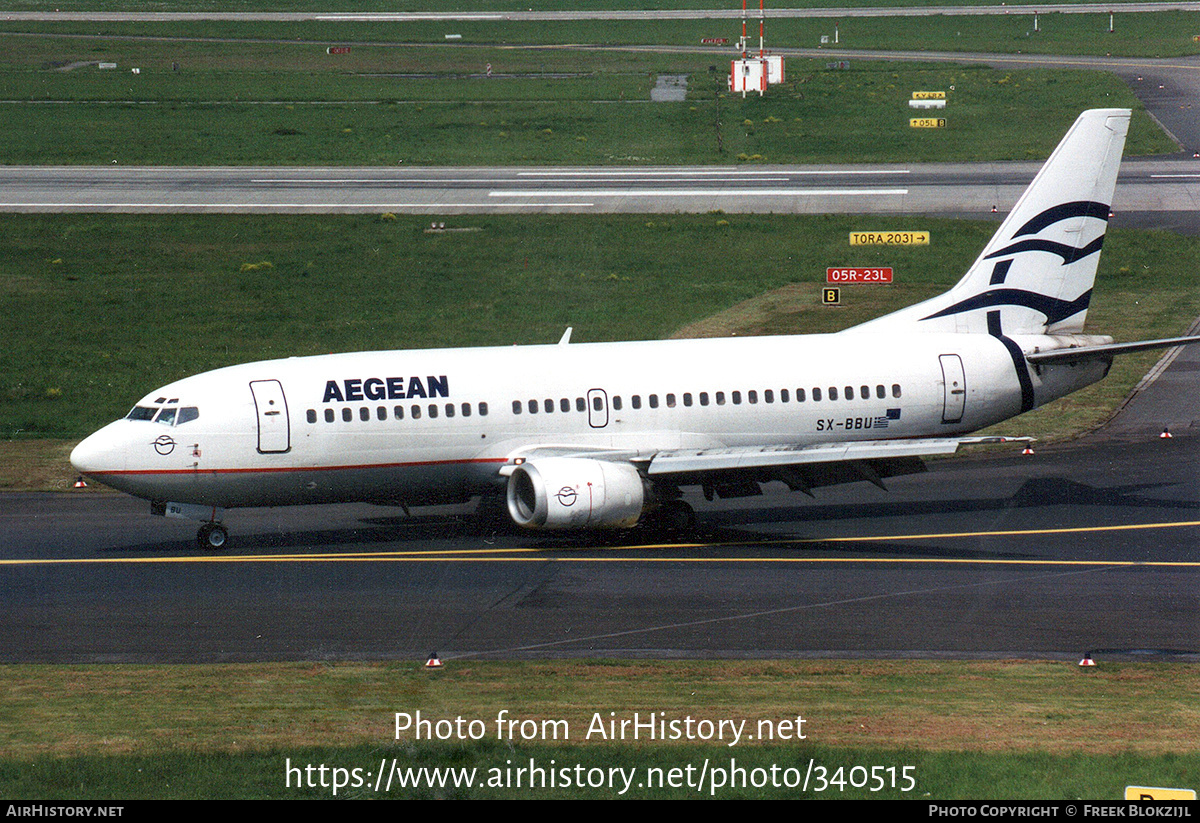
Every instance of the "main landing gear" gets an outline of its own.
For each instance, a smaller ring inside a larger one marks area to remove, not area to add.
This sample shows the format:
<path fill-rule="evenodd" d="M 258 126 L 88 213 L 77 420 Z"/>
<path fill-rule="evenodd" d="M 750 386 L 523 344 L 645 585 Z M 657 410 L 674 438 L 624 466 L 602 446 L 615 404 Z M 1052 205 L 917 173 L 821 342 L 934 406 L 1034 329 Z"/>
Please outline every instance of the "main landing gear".
<path fill-rule="evenodd" d="M 639 527 L 656 534 L 664 536 L 678 536 L 690 534 L 696 527 L 696 517 L 694 509 L 686 502 L 680 499 L 673 499 L 663 503 L 639 523 Z"/>
<path fill-rule="evenodd" d="M 201 525 L 196 537 L 198 545 L 202 548 L 210 550 L 219 550 L 224 548 L 229 538 L 228 530 L 223 524 L 212 522 Z"/>

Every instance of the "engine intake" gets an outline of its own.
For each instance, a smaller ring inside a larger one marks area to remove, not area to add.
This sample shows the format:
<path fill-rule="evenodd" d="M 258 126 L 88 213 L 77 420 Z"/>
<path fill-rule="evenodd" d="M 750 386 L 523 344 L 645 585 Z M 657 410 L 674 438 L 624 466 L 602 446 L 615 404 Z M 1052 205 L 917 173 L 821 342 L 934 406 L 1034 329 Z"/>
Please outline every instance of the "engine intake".
<path fill-rule="evenodd" d="M 509 477 L 507 488 L 507 503 L 510 516 L 520 526 L 531 529 L 603 528 L 627 528 L 635 525 L 642 513 L 646 497 L 642 477 L 631 464 L 581 458 L 564 457 L 533 460 L 517 466 Z"/>

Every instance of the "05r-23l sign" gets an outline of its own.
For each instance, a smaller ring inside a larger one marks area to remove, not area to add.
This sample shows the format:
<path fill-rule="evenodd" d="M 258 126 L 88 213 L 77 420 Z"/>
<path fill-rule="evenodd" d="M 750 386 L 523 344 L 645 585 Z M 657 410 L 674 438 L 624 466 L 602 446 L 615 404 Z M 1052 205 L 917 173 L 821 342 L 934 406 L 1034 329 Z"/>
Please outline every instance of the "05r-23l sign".
<path fill-rule="evenodd" d="M 891 283 L 893 279 L 893 271 L 892 267 L 868 268 L 832 268 L 827 268 L 827 283 L 852 284 L 881 283 Z"/>

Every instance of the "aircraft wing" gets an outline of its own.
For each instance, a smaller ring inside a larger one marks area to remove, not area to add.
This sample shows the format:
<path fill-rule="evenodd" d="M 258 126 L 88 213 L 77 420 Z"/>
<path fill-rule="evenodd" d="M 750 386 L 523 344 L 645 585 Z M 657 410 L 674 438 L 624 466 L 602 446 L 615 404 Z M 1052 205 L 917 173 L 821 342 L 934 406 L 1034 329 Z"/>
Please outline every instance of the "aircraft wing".
<path fill-rule="evenodd" d="M 732 471 L 812 464 L 883 460 L 952 454 L 962 445 L 1024 441 L 1030 438 L 971 437 L 967 438 L 929 438 L 905 440 L 878 440 L 809 445 L 785 445 L 720 449 L 659 451 L 650 461 L 647 471 L 650 476 L 713 471 Z"/>
<path fill-rule="evenodd" d="M 704 449 L 663 450 L 650 453 L 624 450 L 582 449 L 568 445 L 535 447 L 510 456 L 511 462 L 500 470 L 501 476 L 509 476 L 520 463 L 552 457 L 581 458 L 604 462 L 633 464 L 651 479 L 679 485 L 700 485 L 724 498 L 761 494 L 759 483 L 781 480 L 792 489 L 806 492 L 814 488 L 851 482 L 868 481 L 882 488 L 884 478 L 926 471 L 922 457 L 953 454 L 961 445 L 1026 442 L 1032 438 L 978 437 L 877 440 L 807 445 L 795 444 Z"/>
<path fill-rule="evenodd" d="M 968 437 L 862 441 L 801 446 L 795 445 L 697 450 L 662 451 L 654 455 L 646 469 L 648 476 L 684 485 L 701 484 L 710 499 L 713 492 L 724 498 L 760 494 L 759 482 L 783 481 L 790 489 L 807 493 L 814 488 L 864 480 L 884 489 L 884 478 L 923 472 L 927 469 L 921 457 L 953 454 L 961 445 L 1027 441 L 1032 438 Z"/>

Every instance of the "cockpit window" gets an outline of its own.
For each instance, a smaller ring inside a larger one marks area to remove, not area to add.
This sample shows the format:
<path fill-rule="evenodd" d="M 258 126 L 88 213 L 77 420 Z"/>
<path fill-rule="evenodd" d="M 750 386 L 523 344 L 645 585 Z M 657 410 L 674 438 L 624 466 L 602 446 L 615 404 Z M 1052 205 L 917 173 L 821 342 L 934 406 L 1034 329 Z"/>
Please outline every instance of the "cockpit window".
<path fill-rule="evenodd" d="M 136 406 L 126 416 L 127 420 L 152 421 L 169 426 L 178 426 L 199 418 L 199 411 L 197 407 L 185 407 L 177 408 L 173 407 L 161 408 L 157 406 L 152 407 Z"/>

